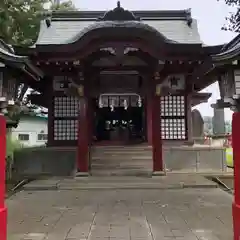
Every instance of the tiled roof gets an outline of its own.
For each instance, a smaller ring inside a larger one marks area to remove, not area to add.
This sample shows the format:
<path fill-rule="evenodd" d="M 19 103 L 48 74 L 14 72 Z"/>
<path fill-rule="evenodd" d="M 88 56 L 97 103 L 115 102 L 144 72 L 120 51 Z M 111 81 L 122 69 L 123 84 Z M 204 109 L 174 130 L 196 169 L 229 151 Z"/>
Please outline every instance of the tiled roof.
<path fill-rule="evenodd" d="M 151 28 L 163 35 L 165 38 L 178 43 L 182 43 L 197 44 L 202 43 L 198 30 L 197 21 L 191 18 L 191 25 L 187 20 L 187 13 L 178 11 L 174 12 L 175 11 L 162 11 L 156 12 L 146 11 L 142 13 L 143 17 L 141 17 L 141 12 L 132 12 L 136 15 L 142 19 L 138 23 L 142 24 Z M 56 13 L 52 17 L 49 28 L 44 20 L 42 21 L 39 35 L 36 45 L 61 44 L 68 43 L 73 39 L 80 35 L 88 29 L 90 25 L 98 23 L 98 24 L 102 24 L 95 16 L 101 12 L 93 12 L 89 13 L 79 12 L 73 12 L 72 17 L 70 13 L 62 13 L 60 14 Z"/>

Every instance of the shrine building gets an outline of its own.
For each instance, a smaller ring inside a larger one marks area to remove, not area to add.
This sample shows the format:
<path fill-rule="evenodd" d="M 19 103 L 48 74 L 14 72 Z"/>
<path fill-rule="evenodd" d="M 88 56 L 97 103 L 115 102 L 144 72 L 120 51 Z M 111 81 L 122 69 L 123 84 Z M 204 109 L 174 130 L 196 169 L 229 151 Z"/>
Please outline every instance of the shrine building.
<path fill-rule="evenodd" d="M 213 62 L 212 55 L 220 53 L 223 46 L 205 46 L 201 40 L 196 20 L 192 18 L 190 10 L 143 11 L 127 11 L 118 4 L 112 11 L 82 11 L 52 12 L 51 16 L 42 21 L 38 38 L 34 46 L 27 47 L 13 46 L 16 54 L 28 57 L 32 64 L 44 74 L 27 82 L 28 86 L 40 92 L 31 96 L 32 103 L 48 108 L 48 138 L 47 147 L 52 148 L 77 147 L 77 168 L 79 172 L 88 172 L 91 167 L 91 149 L 95 146 L 110 146 L 145 145 L 151 147 L 153 168 L 154 172 L 162 171 L 164 167 L 163 162 L 162 147 L 166 145 L 180 145 L 192 143 L 192 131 L 191 108 L 196 105 L 207 101 L 212 94 L 198 92 L 219 79 L 219 68 L 213 68 Z"/>

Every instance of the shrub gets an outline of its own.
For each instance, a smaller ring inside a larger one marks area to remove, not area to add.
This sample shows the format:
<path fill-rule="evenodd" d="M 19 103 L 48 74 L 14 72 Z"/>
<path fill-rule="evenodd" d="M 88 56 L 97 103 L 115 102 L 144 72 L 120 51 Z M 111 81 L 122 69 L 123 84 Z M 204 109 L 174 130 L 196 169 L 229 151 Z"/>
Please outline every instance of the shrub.
<path fill-rule="evenodd" d="M 7 134 L 6 143 L 6 158 L 9 159 L 13 159 L 13 155 L 14 151 L 23 147 L 23 146 L 19 141 L 15 140 L 13 140 L 10 134 L 8 136 Z"/>

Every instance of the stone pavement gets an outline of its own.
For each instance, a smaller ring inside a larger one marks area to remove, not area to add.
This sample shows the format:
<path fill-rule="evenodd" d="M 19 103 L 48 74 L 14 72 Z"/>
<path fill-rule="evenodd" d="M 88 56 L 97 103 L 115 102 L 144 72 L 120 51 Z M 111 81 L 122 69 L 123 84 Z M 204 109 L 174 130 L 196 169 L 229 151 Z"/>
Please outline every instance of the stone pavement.
<path fill-rule="evenodd" d="M 8 226 L 8 240 L 110 240 L 201 240 L 232 240 L 232 221 L 231 210 L 232 196 L 217 188 L 198 189 L 194 188 L 168 189 L 137 189 L 120 189 L 84 190 L 80 189 L 66 190 L 26 191 L 20 192 L 6 201 L 9 209 Z"/>

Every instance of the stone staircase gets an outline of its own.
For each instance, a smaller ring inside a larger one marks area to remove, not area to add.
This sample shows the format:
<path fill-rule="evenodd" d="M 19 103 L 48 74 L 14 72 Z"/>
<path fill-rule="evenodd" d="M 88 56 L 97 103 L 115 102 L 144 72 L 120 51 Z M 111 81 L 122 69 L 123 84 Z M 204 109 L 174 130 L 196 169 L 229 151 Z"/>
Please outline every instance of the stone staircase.
<path fill-rule="evenodd" d="M 144 176 L 148 177 L 152 176 L 152 149 L 150 146 L 139 144 L 140 145 L 118 146 L 93 146 L 91 150 L 91 175 L 96 176 Z"/>

